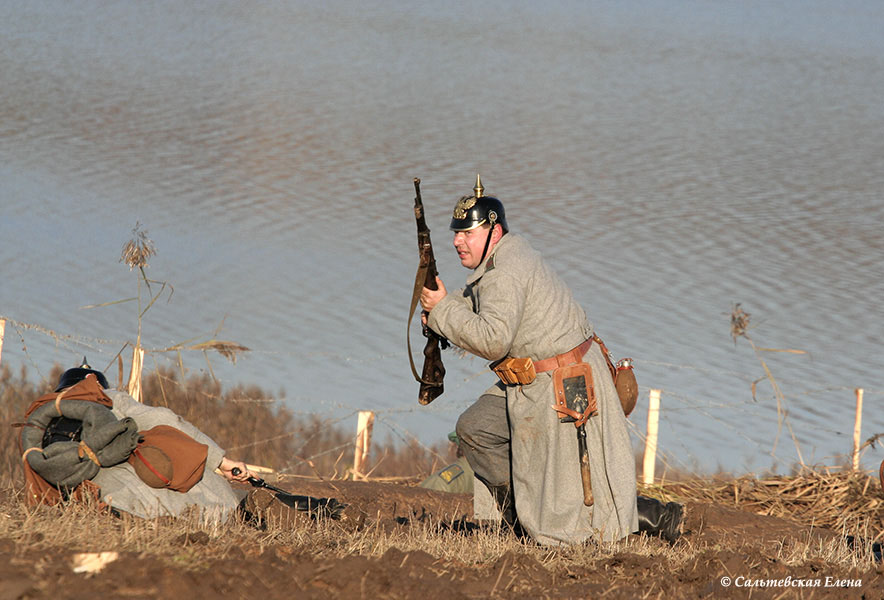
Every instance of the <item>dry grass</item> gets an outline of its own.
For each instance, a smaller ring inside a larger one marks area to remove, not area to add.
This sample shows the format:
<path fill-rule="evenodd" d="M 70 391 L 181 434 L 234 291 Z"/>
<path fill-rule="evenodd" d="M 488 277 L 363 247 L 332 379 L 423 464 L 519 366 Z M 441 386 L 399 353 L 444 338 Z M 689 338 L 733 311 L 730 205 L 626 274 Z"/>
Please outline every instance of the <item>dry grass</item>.
<path fill-rule="evenodd" d="M 333 558 L 352 556 L 379 557 L 394 548 L 404 552 L 423 551 L 451 564 L 482 567 L 509 555 L 528 558 L 556 573 L 576 573 L 598 568 L 598 562 L 625 555 L 652 558 L 672 570 L 686 569 L 711 552 L 719 552 L 723 548 L 688 538 L 671 547 L 655 539 L 633 536 L 616 543 L 547 548 L 522 543 L 489 527 L 466 535 L 429 520 L 391 529 L 374 523 L 359 531 L 346 531 L 336 521 L 272 524 L 263 532 L 238 522 L 216 525 L 204 523 L 195 518 L 144 520 L 112 517 L 87 506 L 69 504 L 59 507 L 27 507 L 21 497 L 20 459 L 15 441 L 18 431 L 7 426 L 20 419 L 24 409 L 46 387 L 30 384 L 24 371 L 16 377 L 5 368 L 0 371 L 0 461 L 4 470 L 0 482 L 0 539 L 12 540 L 16 548 L 66 547 L 80 552 L 123 551 L 148 554 L 190 569 L 201 569 L 210 561 L 250 548 L 259 553 L 270 547 L 284 547 L 286 552 Z M 859 553 L 843 542 L 822 544 L 813 537 L 781 544 L 775 559 L 792 566 L 819 561 L 845 568 L 867 568 L 872 562 L 870 543 L 883 531 L 882 496 L 875 479 L 845 471 L 804 471 L 795 476 L 757 478 L 746 476 L 731 480 L 695 479 L 645 488 L 640 491 L 659 498 L 708 502 L 830 528 L 865 539 Z M 344 477 L 341 455 L 352 456 L 352 435 L 317 418 L 300 421 L 258 388 L 239 386 L 225 392 L 208 377 L 180 381 L 174 372 L 160 371 L 145 377 L 145 397 L 172 409 L 199 426 L 239 458 L 292 473 L 329 479 Z M 386 454 L 379 477 L 419 478 L 431 471 L 435 456 L 449 451 L 445 442 L 436 450 L 389 444 L 378 449 L 373 461 Z M 725 550 L 738 553 L 747 541 L 736 539 Z"/>
<path fill-rule="evenodd" d="M 646 491 L 651 495 L 673 499 L 705 501 L 733 507 L 761 515 L 779 517 L 837 530 L 852 530 L 859 524 L 867 522 L 884 533 L 884 494 L 877 479 L 864 473 L 841 469 L 821 468 L 817 470 L 803 469 L 800 474 L 789 476 L 770 476 L 759 478 L 749 475 L 727 480 L 698 479 L 648 487 Z"/>
<path fill-rule="evenodd" d="M 672 570 L 686 569 L 710 553 L 749 551 L 748 541 L 736 539 L 730 547 L 685 541 L 671 547 L 655 539 L 635 536 L 613 543 L 550 548 L 521 543 L 511 536 L 501 534 L 493 527 L 464 535 L 430 520 L 391 530 L 374 525 L 358 531 L 345 531 L 334 521 L 313 522 L 307 519 L 285 524 L 270 524 L 266 530 L 260 531 L 235 520 L 221 525 L 212 525 L 193 517 L 147 520 L 114 517 L 90 507 L 72 503 L 57 507 L 28 507 L 19 497 L 20 491 L 7 489 L 0 504 L 0 538 L 12 541 L 18 549 L 45 550 L 62 547 L 74 552 L 127 552 L 150 555 L 176 566 L 198 570 L 207 567 L 210 562 L 232 555 L 239 556 L 245 548 L 252 554 L 260 555 L 270 548 L 284 548 L 288 554 L 306 553 L 319 560 L 357 556 L 379 558 L 392 549 L 404 552 L 426 552 L 445 564 L 476 568 L 491 565 L 503 557 L 525 557 L 556 573 L 586 572 L 598 568 L 598 563 L 616 556 L 648 557 Z M 868 543 L 856 551 L 843 540 L 833 543 L 822 543 L 808 539 L 781 545 L 774 558 L 786 565 L 802 565 L 821 562 L 846 569 L 866 568 L 875 563 Z"/>

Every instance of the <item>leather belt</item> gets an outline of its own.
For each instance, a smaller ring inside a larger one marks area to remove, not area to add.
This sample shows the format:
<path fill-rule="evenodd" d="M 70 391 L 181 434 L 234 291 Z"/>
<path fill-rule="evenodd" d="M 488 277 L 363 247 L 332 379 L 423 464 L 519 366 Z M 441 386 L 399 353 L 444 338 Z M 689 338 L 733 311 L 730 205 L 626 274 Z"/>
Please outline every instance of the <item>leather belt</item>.
<path fill-rule="evenodd" d="M 589 338 L 578 346 L 562 354 L 534 362 L 534 368 L 537 373 L 553 370 L 561 366 L 573 364 L 581 362 L 583 357 L 589 349 L 593 341 L 593 338 Z"/>

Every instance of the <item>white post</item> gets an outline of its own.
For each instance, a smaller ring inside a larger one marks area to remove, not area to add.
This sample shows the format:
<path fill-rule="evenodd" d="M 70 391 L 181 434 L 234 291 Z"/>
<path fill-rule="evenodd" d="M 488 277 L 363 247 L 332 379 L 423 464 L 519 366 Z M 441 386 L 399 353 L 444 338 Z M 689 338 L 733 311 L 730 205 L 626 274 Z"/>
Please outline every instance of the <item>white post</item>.
<path fill-rule="evenodd" d="M 136 345 L 133 350 L 133 357 L 131 370 L 127 388 L 129 395 L 133 397 L 136 401 L 141 402 L 143 357 L 144 357 L 144 350 Z"/>
<path fill-rule="evenodd" d="M 646 486 L 654 483 L 654 476 L 657 444 L 659 413 L 661 390 L 657 389 L 651 389 L 649 396 L 649 405 L 648 412 L 647 433 L 643 465 L 643 482 Z"/>
<path fill-rule="evenodd" d="M 861 436 L 862 405 L 863 401 L 863 388 L 856 388 L 856 408 L 854 434 L 853 459 L 853 470 L 859 470 L 859 452 Z"/>
<path fill-rule="evenodd" d="M 363 470 L 365 466 L 370 450 L 371 438 L 374 418 L 375 414 L 371 411 L 360 411 L 358 414 L 358 420 L 356 442 L 353 470 L 353 478 L 364 478 Z"/>
<path fill-rule="evenodd" d="M 2 360 L 2 349 L 6 322 L 5 319 L 0 319 L 0 360 Z"/>

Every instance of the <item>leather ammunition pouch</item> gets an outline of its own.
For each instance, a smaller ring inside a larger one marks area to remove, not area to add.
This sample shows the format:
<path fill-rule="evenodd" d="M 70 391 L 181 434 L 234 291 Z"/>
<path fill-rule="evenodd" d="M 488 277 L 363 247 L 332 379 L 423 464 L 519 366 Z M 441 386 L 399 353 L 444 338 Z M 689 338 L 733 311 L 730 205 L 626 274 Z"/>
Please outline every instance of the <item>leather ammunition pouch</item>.
<path fill-rule="evenodd" d="M 534 362 L 529 358 L 517 358 L 513 357 L 503 359 L 491 367 L 505 385 L 527 385 L 533 382 L 536 378 L 536 372 Z"/>

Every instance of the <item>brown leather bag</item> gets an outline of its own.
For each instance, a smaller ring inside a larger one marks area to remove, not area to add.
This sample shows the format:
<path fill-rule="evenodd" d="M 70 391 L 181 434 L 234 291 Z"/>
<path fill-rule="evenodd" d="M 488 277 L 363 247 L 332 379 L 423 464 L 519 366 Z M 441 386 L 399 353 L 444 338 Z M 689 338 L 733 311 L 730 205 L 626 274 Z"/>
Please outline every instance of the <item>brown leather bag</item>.
<path fill-rule="evenodd" d="M 184 432 L 167 425 L 161 425 L 138 433 L 143 438 L 128 460 L 140 478 L 148 485 L 155 488 L 167 488 L 175 491 L 186 492 L 199 482 L 204 474 L 208 452 L 208 446 L 198 442 Z"/>

